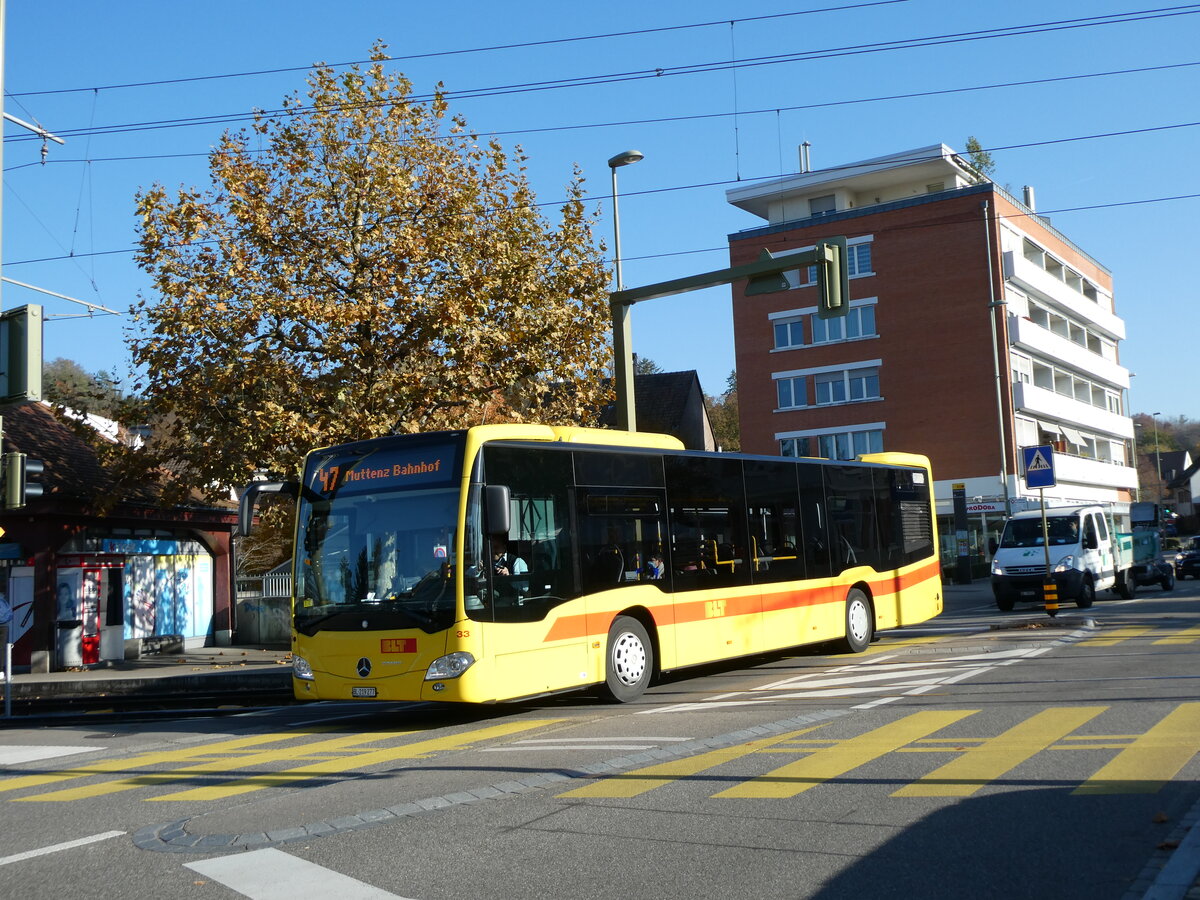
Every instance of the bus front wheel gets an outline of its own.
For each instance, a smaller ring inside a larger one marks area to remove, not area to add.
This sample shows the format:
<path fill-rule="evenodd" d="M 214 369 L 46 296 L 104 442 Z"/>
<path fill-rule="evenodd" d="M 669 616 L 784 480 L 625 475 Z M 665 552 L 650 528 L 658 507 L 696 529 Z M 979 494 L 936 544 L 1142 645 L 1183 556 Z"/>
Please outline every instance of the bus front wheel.
<path fill-rule="evenodd" d="M 864 592 L 854 587 L 847 595 L 845 613 L 845 637 L 838 645 L 843 652 L 860 653 L 867 649 L 873 637 L 873 613 L 870 601 Z"/>
<path fill-rule="evenodd" d="M 628 616 L 618 616 L 613 622 L 608 634 L 606 654 L 606 680 L 602 691 L 608 698 L 616 702 L 629 702 L 639 697 L 649 685 L 654 665 L 654 650 L 647 631 L 640 621 Z"/>

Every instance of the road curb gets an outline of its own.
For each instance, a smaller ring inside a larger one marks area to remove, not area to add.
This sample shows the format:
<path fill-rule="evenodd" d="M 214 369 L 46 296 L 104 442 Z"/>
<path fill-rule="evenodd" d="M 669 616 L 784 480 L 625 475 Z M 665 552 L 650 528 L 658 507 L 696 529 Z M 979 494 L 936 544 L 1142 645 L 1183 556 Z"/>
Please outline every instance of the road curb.
<path fill-rule="evenodd" d="M 175 697 L 191 693 L 216 694 L 235 694 L 250 690 L 262 692 L 276 689 L 291 694 L 291 669 L 280 666 L 276 669 L 253 670 L 242 672 L 216 671 L 152 677 L 130 677 L 100 681 L 86 679 L 22 683 L 18 678 L 12 682 L 12 696 L 14 701 L 27 702 L 115 697 L 126 698 L 135 696 L 140 698 Z"/>

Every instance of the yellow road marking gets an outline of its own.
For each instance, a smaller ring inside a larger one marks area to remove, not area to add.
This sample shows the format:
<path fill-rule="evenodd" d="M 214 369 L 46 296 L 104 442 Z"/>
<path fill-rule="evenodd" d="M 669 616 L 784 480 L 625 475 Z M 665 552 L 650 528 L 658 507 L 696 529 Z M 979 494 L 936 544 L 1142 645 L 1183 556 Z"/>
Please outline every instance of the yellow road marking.
<path fill-rule="evenodd" d="M 1073 792 L 1077 795 L 1155 793 L 1181 770 L 1198 751 L 1196 736 L 1200 729 L 1200 703 L 1182 703 L 1145 733 L 1134 738 L 1132 743 Z"/>
<path fill-rule="evenodd" d="M 401 759 L 420 758 L 436 752 L 464 748 L 476 743 L 538 728 L 557 723 L 561 719 L 547 719 L 508 722 L 500 725 L 393 747 L 365 751 L 346 757 L 322 761 L 278 772 L 266 772 L 241 778 L 219 785 L 191 789 L 146 799 L 153 801 L 213 801 L 270 787 L 277 787 L 363 769 L 375 765 Z"/>
<path fill-rule="evenodd" d="M 1193 626 L 1172 633 L 1170 636 L 1154 641 L 1154 645 L 1178 645 L 1194 643 L 1200 638 L 1200 626 Z"/>
<path fill-rule="evenodd" d="M 1105 630 L 1101 636 L 1089 638 L 1084 642 L 1089 646 L 1110 646 L 1123 641 L 1144 635 L 1152 629 L 1148 626 L 1129 626 L 1112 630 Z"/>
<path fill-rule="evenodd" d="M 892 794 L 897 797 L 967 797 L 985 784 L 1001 776 L 1104 711 L 1107 707 L 1048 708 L 995 737 L 962 751 L 962 755 Z"/>
<path fill-rule="evenodd" d="M 836 746 L 818 750 L 806 757 L 714 795 L 718 798 L 788 798 L 847 772 L 978 712 L 978 710 L 918 712 L 854 738 L 847 739 Z"/>
<path fill-rule="evenodd" d="M 823 723 L 811 728 L 711 751 L 683 759 L 668 762 L 636 770 L 630 773 L 602 779 L 559 795 L 560 798 L 630 798 L 647 792 L 677 779 L 688 777 L 755 752 L 769 751 L 777 745 L 827 725 Z"/>
<path fill-rule="evenodd" d="M 239 768 L 268 764 L 279 760 L 302 758 L 318 758 L 326 753 L 354 746 L 407 735 L 411 731 L 391 731 L 393 732 L 351 734 L 316 742 L 260 751 L 232 759 L 222 758 L 178 769 L 142 774 L 119 780 L 98 783 L 20 798 L 19 800 L 37 802 L 49 801 L 53 802 L 70 801 L 117 793 L 137 788 L 166 783 L 177 783 L 202 774 L 229 772 L 231 766 Z"/>
<path fill-rule="evenodd" d="M 55 783 L 93 775 L 125 772 L 134 769 L 225 753 L 237 753 L 245 748 L 305 737 L 333 730 L 331 726 L 310 729 L 302 732 L 290 732 L 248 736 L 210 744 L 199 744 L 180 749 L 115 759 L 63 769 L 44 774 L 23 776 L 0 781 L 0 791 L 9 791 Z"/>

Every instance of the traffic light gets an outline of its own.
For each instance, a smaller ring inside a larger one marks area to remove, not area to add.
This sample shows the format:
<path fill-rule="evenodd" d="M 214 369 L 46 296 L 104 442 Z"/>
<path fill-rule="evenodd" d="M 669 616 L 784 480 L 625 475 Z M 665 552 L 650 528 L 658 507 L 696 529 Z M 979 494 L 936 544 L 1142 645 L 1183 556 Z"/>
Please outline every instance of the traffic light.
<path fill-rule="evenodd" d="M 36 477 L 44 471 L 44 464 L 42 460 L 29 458 L 25 453 L 11 452 L 3 455 L 3 474 L 4 508 L 9 509 L 18 509 L 25 506 L 28 498 L 42 496 L 43 486 L 39 483 L 29 480 L 31 476 Z"/>
<path fill-rule="evenodd" d="M 818 306 L 818 315 L 822 320 L 846 315 L 849 308 L 849 297 L 847 255 L 847 242 L 845 237 L 834 237 L 820 240 L 816 246 L 817 257 L 816 264 L 819 299 Z"/>

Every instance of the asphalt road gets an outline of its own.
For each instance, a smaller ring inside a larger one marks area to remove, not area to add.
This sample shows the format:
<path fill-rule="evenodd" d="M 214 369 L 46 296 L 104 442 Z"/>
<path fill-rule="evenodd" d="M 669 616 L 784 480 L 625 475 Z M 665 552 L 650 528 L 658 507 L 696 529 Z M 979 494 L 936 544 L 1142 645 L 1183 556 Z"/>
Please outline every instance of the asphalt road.
<path fill-rule="evenodd" d="M 495 708 L 334 704 L 276 708 L 222 718 L 128 722 L 112 716 L 70 727 L 10 728 L 0 734 L 0 883 L 6 896 L 39 897 L 354 898 L 588 897 L 989 897 L 1142 898 L 1171 856 L 1200 800 L 1200 582 L 1188 581 L 1170 593 L 1144 588 L 1132 601 L 1104 600 L 1088 611 L 1065 610 L 1053 621 L 1034 606 L 1000 614 L 982 590 L 950 590 L 947 613 L 931 624 L 888 634 L 859 656 L 825 656 L 813 650 L 706 669 L 660 683 L 634 705 L 610 706 L 583 695 Z"/>

